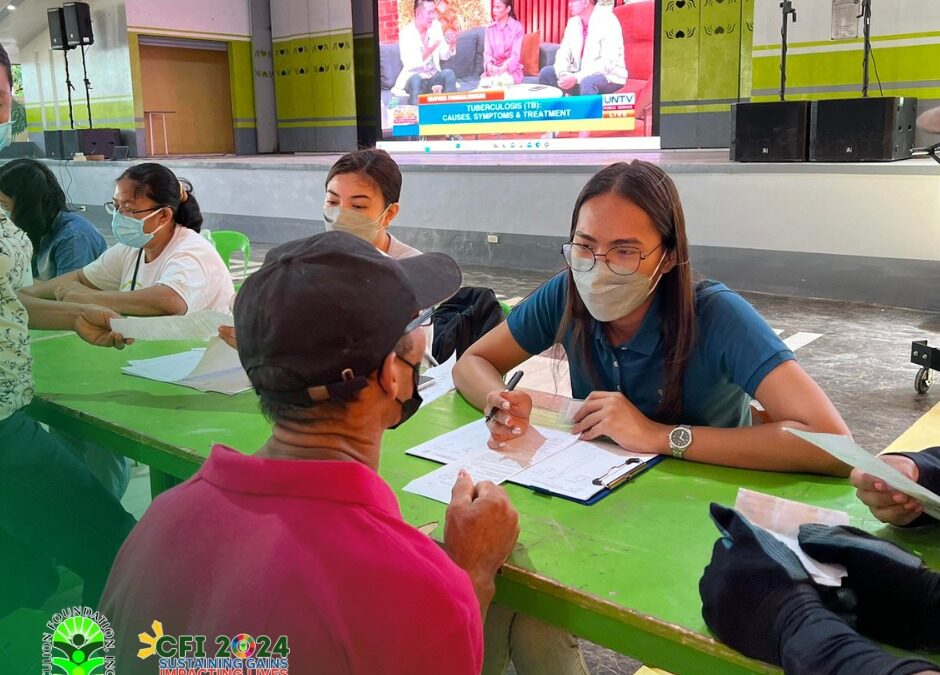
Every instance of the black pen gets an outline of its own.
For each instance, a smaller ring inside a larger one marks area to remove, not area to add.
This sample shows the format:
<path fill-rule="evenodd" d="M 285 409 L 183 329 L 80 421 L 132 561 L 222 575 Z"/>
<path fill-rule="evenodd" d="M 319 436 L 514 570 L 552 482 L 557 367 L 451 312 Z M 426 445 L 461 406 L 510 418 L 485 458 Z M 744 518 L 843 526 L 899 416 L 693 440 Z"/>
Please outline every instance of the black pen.
<path fill-rule="evenodd" d="M 512 376 L 505 390 L 510 392 L 513 391 L 516 386 L 523 376 L 523 371 L 518 370 Z M 499 409 L 494 406 L 485 418 L 485 424 L 491 421 Z"/>

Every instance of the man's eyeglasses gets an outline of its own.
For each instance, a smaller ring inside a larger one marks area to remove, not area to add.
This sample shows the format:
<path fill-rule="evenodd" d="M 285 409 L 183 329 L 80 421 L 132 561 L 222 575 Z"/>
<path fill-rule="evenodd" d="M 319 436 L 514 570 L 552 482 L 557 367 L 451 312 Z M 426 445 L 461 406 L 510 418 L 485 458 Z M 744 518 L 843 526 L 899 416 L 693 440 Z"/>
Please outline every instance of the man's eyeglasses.
<path fill-rule="evenodd" d="M 568 266 L 574 271 L 587 272 L 593 269 L 597 262 L 597 258 L 604 258 L 609 269 L 616 275 L 627 276 L 634 274 L 637 270 L 641 261 L 646 259 L 664 244 L 660 244 L 644 255 L 638 248 L 623 246 L 618 246 L 611 248 L 605 253 L 595 253 L 589 246 L 571 242 L 563 244 L 561 251 Z"/>
<path fill-rule="evenodd" d="M 406 326 L 404 333 L 407 334 L 420 327 L 426 327 L 431 325 L 434 308 L 428 308 L 423 311 Z"/>

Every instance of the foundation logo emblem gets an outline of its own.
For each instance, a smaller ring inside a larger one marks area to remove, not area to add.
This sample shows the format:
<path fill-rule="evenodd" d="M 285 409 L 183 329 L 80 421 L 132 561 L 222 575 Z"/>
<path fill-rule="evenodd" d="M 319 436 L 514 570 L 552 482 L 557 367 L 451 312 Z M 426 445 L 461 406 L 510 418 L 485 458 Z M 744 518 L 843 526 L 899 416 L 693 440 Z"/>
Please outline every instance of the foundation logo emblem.
<path fill-rule="evenodd" d="M 46 675 L 113 675 L 115 671 L 115 658 L 110 654 L 114 649 L 114 633 L 109 621 L 103 614 L 88 607 L 68 607 L 53 615 L 47 624 L 42 643 L 42 663 L 41 674 Z"/>

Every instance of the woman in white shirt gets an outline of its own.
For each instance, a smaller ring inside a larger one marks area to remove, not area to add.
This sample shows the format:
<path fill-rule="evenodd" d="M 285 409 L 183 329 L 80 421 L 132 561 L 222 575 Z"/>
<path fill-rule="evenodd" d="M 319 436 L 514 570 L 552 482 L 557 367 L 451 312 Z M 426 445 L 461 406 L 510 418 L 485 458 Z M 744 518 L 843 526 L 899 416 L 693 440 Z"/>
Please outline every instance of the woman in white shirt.
<path fill-rule="evenodd" d="M 128 168 L 117 180 L 113 200 L 105 205 L 112 216 L 112 231 L 118 242 L 94 261 L 83 268 L 25 289 L 23 293 L 42 298 L 104 306 L 122 314 L 142 316 L 180 315 L 205 309 L 228 312 L 235 291 L 228 269 L 212 245 L 199 234 L 203 218 L 189 181 L 180 181 L 170 169 L 157 163 L 144 163 Z"/>

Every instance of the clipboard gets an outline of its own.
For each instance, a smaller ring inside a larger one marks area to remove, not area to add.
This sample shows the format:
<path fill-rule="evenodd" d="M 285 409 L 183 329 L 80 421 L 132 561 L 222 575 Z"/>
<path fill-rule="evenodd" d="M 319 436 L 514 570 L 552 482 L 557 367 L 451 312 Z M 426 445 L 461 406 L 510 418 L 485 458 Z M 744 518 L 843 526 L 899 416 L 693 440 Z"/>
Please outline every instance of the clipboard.
<path fill-rule="evenodd" d="M 618 474 L 608 482 L 602 483 L 596 492 L 589 497 L 584 499 L 546 488 L 537 484 L 532 484 L 511 477 L 506 481 L 529 489 L 539 494 L 559 498 L 579 504 L 587 506 L 595 504 L 614 492 L 618 488 L 634 479 L 666 458 L 663 454 L 647 460 L 638 462 L 626 472 Z"/>

